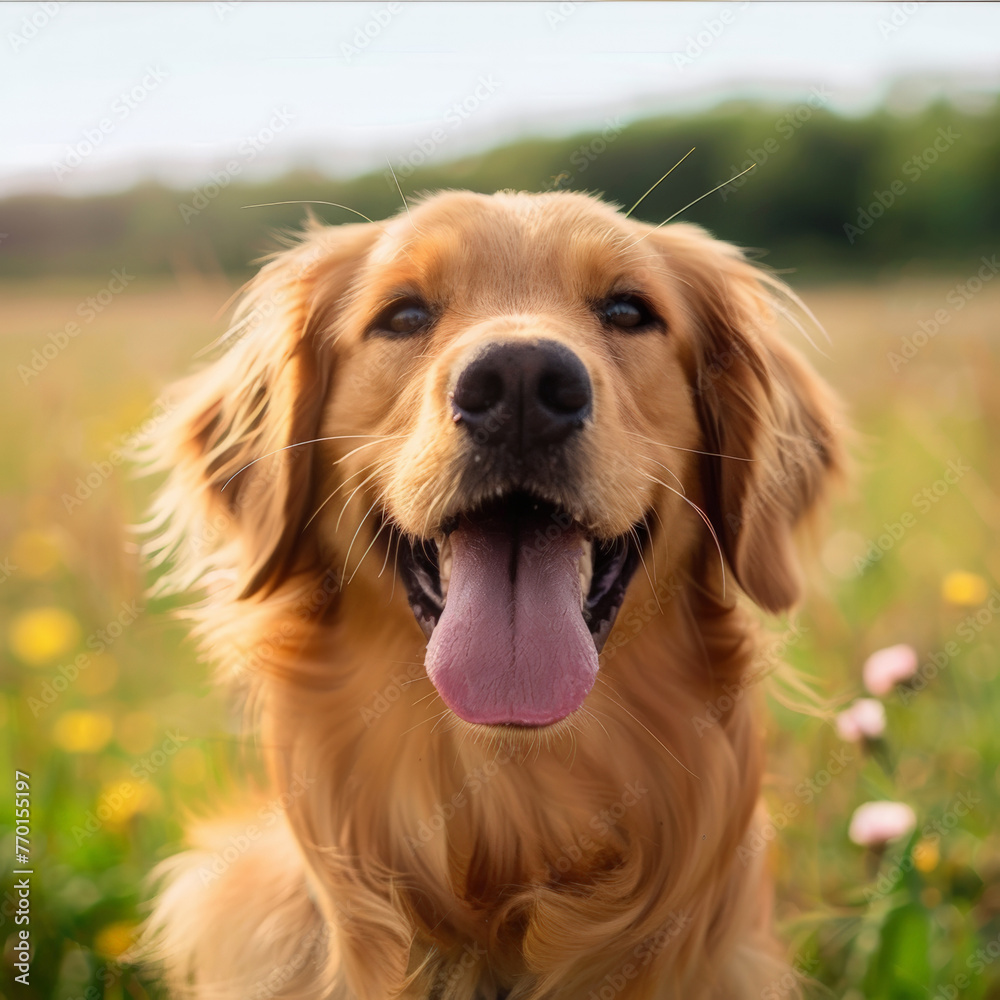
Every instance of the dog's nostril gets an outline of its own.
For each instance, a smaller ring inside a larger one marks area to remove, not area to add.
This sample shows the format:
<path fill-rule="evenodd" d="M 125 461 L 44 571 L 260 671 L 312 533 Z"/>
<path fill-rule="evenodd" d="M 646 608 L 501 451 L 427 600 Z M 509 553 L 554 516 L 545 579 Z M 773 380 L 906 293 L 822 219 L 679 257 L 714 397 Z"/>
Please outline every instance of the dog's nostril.
<path fill-rule="evenodd" d="M 478 414 L 491 410 L 502 400 L 504 393 L 504 381 L 499 371 L 488 367 L 472 364 L 463 374 L 455 388 L 453 399 L 455 406 L 469 414 Z"/>
<path fill-rule="evenodd" d="M 580 371 L 570 370 L 563 370 L 546 372 L 539 381 L 538 392 L 540 402 L 552 411 L 563 414 L 578 414 L 584 416 L 583 412 L 589 407 L 591 396 L 589 380 L 584 381 L 586 374 L 581 365 Z"/>

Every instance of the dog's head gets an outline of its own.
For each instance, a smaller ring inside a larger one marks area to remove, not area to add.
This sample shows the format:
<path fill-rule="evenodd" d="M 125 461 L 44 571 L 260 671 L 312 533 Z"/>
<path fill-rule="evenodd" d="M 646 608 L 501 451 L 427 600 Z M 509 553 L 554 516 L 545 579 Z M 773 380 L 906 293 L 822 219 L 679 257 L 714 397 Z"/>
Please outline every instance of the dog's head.
<path fill-rule="evenodd" d="M 218 526 L 219 540 L 188 561 L 188 583 L 211 567 L 234 600 L 259 601 L 299 573 L 334 566 L 345 588 L 363 588 L 427 637 L 426 671 L 447 706 L 468 723 L 546 726 L 581 708 L 599 673 L 598 655 L 624 602 L 653 576 L 675 573 L 731 602 L 736 586 L 768 612 L 789 608 L 800 594 L 792 531 L 819 496 L 838 459 L 834 407 L 826 389 L 775 331 L 786 299 L 781 284 L 694 225 L 655 228 L 630 220 L 592 197 L 574 193 L 481 195 L 449 191 L 383 224 L 314 228 L 298 245 L 274 258 L 251 284 L 232 334 L 234 347 L 189 386 L 165 445 L 174 480 L 163 506 Z"/>

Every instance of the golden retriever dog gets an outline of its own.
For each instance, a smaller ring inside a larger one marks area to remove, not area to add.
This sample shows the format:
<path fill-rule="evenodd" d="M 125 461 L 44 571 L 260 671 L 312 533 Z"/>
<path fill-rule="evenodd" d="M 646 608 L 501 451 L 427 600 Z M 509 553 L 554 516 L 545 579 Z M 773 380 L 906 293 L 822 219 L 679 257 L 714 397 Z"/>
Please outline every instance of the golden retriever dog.
<path fill-rule="evenodd" d="M 762 614 L 788 610 L 799 600 L 802 574 L 793 540 L 841 464 L 837 409 L 830 393 L 780 333 L 798 301 L 778 280 L 693 224 L 642 225 L 587 194 L 441 192 L 383 223 L 316 225 L 262 268 L 242 299 L 225 353 L 179 387 L 171 424 L 156 447 L 167 476 L 154 517 L 168 588 L 203 590 L 195 631 L 226 682 L 240 692 L 271 783 L 242 815 L 192 830 L 190 850 L 168 862 L 146 938 L 173 997 L 326 1000 L 648 1000 L 755 997 L 790 976 L 770 927 L 770 882 L 759 836 L 763 748 L 757 699 Z"/>

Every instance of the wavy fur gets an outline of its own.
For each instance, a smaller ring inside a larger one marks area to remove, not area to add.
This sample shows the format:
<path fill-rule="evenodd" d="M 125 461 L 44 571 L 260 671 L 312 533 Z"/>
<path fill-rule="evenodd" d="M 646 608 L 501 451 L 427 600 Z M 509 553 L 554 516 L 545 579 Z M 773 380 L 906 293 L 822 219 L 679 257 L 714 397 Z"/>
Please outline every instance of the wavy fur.
<path fill-rule="evenodd" d="M 178 407 L 156 450 L 169 476 L 156 504 L 154 552 L 171 566 L 166 588 L 202 588 L 207 596 L 192 612 L 201 641 L 227 682 L 248 691 L 274 791 L 286 801 L 282 817 L 216 874 L 211 866 L 254 820 L 196 833 L 193 850 L 169 861 L 145 945 L 175 997 L 355 1000 L 550 1000 L 756 997 L 786 972 L 771 930 L 766 858 L 746 846 L 760 818 L 762 744 L 752 672 L 762 646 L 752 602 L 771 613 L 791 607 L 801 595 L 793 532 L 820 500 L 840 461 L 835 402 L 775 327 L 797 300 L 778 281 L 693 225 L 654 230 L 585 195 L 450 192 L 382 225 L 317 226 L 266 265 L 245 292 L 226 354 L 177 388 Z M 424 642 L 396 576 L 387 525 L 419 536 L 469 498 L 461 439 L 442 406 L 451 372 L 482 339 L 532 337 L 541 330 L 581 356 L 594 382 L 596 420 L 586 439 L 580 482 L 561 499 L 591 531 L 611 538 L 651 511 L 652 539 L 604 653 L 598 682 L 580 713 L 537 733 L 468 726 L 446 711 L 422 668 Z M 610 341 L 589 319 L 587 297 L 623 279 L 643 289 L 667 320 L 667 334 Z M 433 335 L 418 347 L 365 336 L 370 318 L 392 290 L 416 285 L 447 307 Z"/>

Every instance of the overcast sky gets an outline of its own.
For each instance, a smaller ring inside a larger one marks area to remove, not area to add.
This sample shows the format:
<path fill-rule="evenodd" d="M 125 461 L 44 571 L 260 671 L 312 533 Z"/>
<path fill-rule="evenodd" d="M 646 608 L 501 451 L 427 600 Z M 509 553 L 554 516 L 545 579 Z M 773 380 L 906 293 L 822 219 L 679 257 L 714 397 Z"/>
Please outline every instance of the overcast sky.
<path fill-rule="evenodd" d="M 525 133 L 549 135 L 601 129 L 607 116 L 629 120 L 649 111 L 690 111 L 735 94 L 803 101 L 815 86 L 834 109 L 859 114 L 886 97 L 890 81 L 904 75 L 918 82 L 889 98 L 899 109 L 944 88 L 971 104 L 1000 88 L 1000 5 L 951 3 L 571 3 L 331 3 L 63 4 L 48 2 L 0 5 L 0 117 L 5 127 L 0 149 L 0 194 L 43 188 L 72 194 L 121 186 L 147 174 L 181 186 L 201 183 L 212 169 L 237 160 L 243 175 L 278 171 L 305 161 L 337 175 L 428 157 L 439 160 Z"/>

